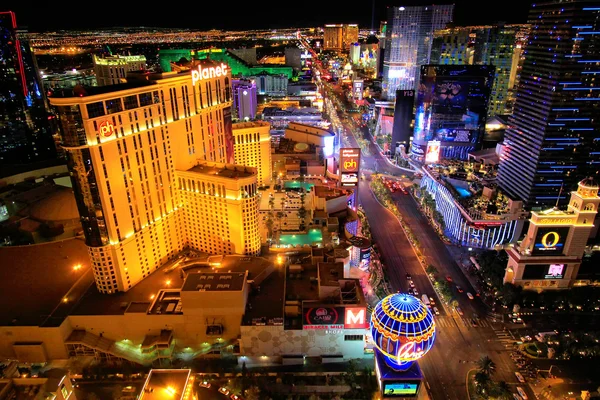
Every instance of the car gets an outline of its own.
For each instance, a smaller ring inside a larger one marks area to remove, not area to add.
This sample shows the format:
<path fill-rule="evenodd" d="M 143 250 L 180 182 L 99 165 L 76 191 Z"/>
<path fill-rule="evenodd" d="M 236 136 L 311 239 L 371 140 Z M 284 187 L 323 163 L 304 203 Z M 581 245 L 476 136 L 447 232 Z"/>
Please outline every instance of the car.
<path fill-rule="evenodd" d="M 452 282 L 453 280 L 451 276 L 446 276 L 446 280 L 449 282 Z"/>
<path fill-rule="evenodd" d="M 210 382 L 206 381 L 201 381 L 199 385 L 202 387 L 206 388 L 210 388 L 211 386 Z"/>
<path fill-rule="evenodd" d="M 526 382 L 524 377 L 518 372 L 516 372 L 514 373 L 519 382 L 524 383 Z"/>
<path fill-rule="evenodd" d="M 472 300 L 474 299 L 474 297 L 470 292 L 466 292 L 468 293 L 466 294 L 469 299 Z"/>
<path fill-rule="evenodd" d="M 419 294 L 417 288 L 413 288 L 413 290 L 414 296 L 418 296 Z"/>
<path fill-rule="evenodd" d="M 463 293 L 464 291 L 461 287 L 457 285 L 456 288 L 459 293 Z"/>
<path fill-rule="evenodd" d="M 519 394 L 523 400 L 528 400 L 528 397 L 525 392 L 523 388 L 519 386 L 517 386 L 517 390 Z"/>
<path fill-rule="evenodd" d="M 477 320 L 474 318 L 473 319 L 472 317 L 471 322 L 473 326 L 478 326 Z"/>
<path fill-rule="evenodd" d="M 415 286 L 414 281 L 410 280 L 409 283 L 409 284 L 411 288 L 415 288 Z"/>
<path fill-rule="evenodd" d="M 223 386 L 218 389 L 218 392 L 226 396 L 228 396 L 230 393 L 229 389 Z"/>
<path fill-rule="evenodd" d="M 457 313 L 462 316 L 463 314 L 464 316 L 464 314 L 461 308 L 457 306 L 456 309 Z"/>
<path fill-rule="evenodd" d="M 518 394 L 514 393 L 512 393 L 513 397 L 514 400 L 522 400 L 520 396 Z"/>
<path fill-rule="evenodd" d="M 437 307 L 433 307 L 433 310 L 436 315 L 439 315 L 440 314 L 438 309 Z"/>
<path fill-rule="evenodd" d="M 240 396 L 236 394 L 232 394 L 230 397 L 231 400 L 241 400 L 241 397 Z"/>

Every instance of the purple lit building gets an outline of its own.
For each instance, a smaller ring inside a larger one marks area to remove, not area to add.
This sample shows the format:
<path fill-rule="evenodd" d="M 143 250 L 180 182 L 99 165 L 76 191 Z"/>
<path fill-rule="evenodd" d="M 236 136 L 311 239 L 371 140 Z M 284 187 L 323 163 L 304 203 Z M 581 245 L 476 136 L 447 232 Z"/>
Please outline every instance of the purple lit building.
<path fill-rule="evenodd" d="M 238 119 L 243 121 L 246 120 L 251 120 L 255 119 L 257 107 L 257 88 L 254 80 L 238 79 L 233 79 L 232 83 L 233 105 Z"/>

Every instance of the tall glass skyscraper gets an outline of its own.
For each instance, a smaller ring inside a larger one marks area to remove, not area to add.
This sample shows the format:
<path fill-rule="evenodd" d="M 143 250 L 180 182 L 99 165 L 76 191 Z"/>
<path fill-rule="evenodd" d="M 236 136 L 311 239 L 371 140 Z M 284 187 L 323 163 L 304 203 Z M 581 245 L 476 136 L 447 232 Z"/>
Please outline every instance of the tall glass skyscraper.
<path fill-rule="evenodd" d="M 397 90 L 415 90 L 419 77 L 420 66 L 429 64 L 433 34 L 436 30 L 445 28 L 447 23 L 452 22 L 454 5 L 432 5 L 428 6 L 400 7 L 388 7 L 388 13 L 383 71 L 383 94 L 389 100 L 394 100 Z"/>
<path fill-rule="evenodd" d="M 20 166 L 56 158 L 56 151 L 45 104 L 45 98 L 34 57 L 27 41 L 21 39 L 17 33 L 16 17 L 13 12 L 0 12 L 0 176 L 18 172 Z"/>
<path fill-rule="evenodd" d="M 580 1 L 539 3 L 534 5 L 530 12 L 531 33 L 524 51 L 524 59 L 513 116 L 509 120 L 511 127 L 507 131 L 499 169 L 498 182 L 507 194 L 521 200 L 530 208 L 554 206 L 558 199 L 560 204 L 566 203 L 570 192 L 584 176 L 597 176 L 600 164 L 600 98 L 598 80 L 600 73 L 600 2 Z"/>

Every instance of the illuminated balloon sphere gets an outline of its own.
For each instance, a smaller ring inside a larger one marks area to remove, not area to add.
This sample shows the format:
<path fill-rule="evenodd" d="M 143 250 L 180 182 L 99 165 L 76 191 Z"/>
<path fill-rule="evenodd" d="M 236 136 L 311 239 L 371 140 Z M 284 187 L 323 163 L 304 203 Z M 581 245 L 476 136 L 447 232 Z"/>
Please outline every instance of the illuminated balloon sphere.
<path fill-rule="evenodd" d="M 398 293 L 388 296 L 379 302 L 373 310 L 371 318 L 371 333 L 375 345 L 382 354 L 386 356 L 386 360 L 391 367 L 405 367 L 423 356 L 432 348 L 435 338 L 435 321 L 429 308 L 417 298 L 411 295 Z"/>

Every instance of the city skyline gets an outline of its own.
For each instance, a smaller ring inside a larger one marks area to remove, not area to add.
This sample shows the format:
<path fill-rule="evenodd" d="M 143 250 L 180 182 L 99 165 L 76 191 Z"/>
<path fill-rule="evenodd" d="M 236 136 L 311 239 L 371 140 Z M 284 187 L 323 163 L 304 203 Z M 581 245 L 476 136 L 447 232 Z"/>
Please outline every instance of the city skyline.
<path fill-rule="evenodd" d="M 61 3 L 61 9 L 58 13 L 51 4 L 43 4 L 33 8 L 25 4 L 12 4 L 7 8 L 16 13 L 19 26 L 33 32 L 59 30 L 84 30 L 114 27 L 143 27 L 193 29 L 207 30 L 214 29 L 228 29 L 235 30 L 322 26 L 328 23 L 357 23 L 361 29 L 370 29 L 372 23 L 374 31 L 378 29 L 380 21 L 386 20 L 388 6 L 401 6 L 426 5 L 431 2 L 421 0 L 397 1 L 375 1 L 374 17 L 372 21 L 373 2 L 364 2 L 362 6 L 341 8 L 334 3 L 320 3 L 318 13 L 303 12 L 297 9 L 292 10 L 287 3 L 269 0 L 261 3 L 261 7 L 243 7 L 239 14 L 229 13 L 225 19 L 221 13 L 221 4 L 202 4 L 202 14 L 209 18 L 200 18 L 194 13 L 182 12 L 182 8 L 174 7 L 162 8 L 158 13 L 150 7 L 144 9 L 126 4 L 120 5 L 118 14 L 111 8 L 97 8 L 92 18 L 81 18 L 75 2 Z M 477 13 L 477 2 L 473 0 L 443 1 L 443 4 L 455 4 L 455 25 L 487 24 L 499 22 L 514 23 L 525 23 L 530 3 L 516 0 L 503 1 L 503 7 L 491 13 Z M 272 15 L 281 15 L 277 21 L 270 20 Z"/>

